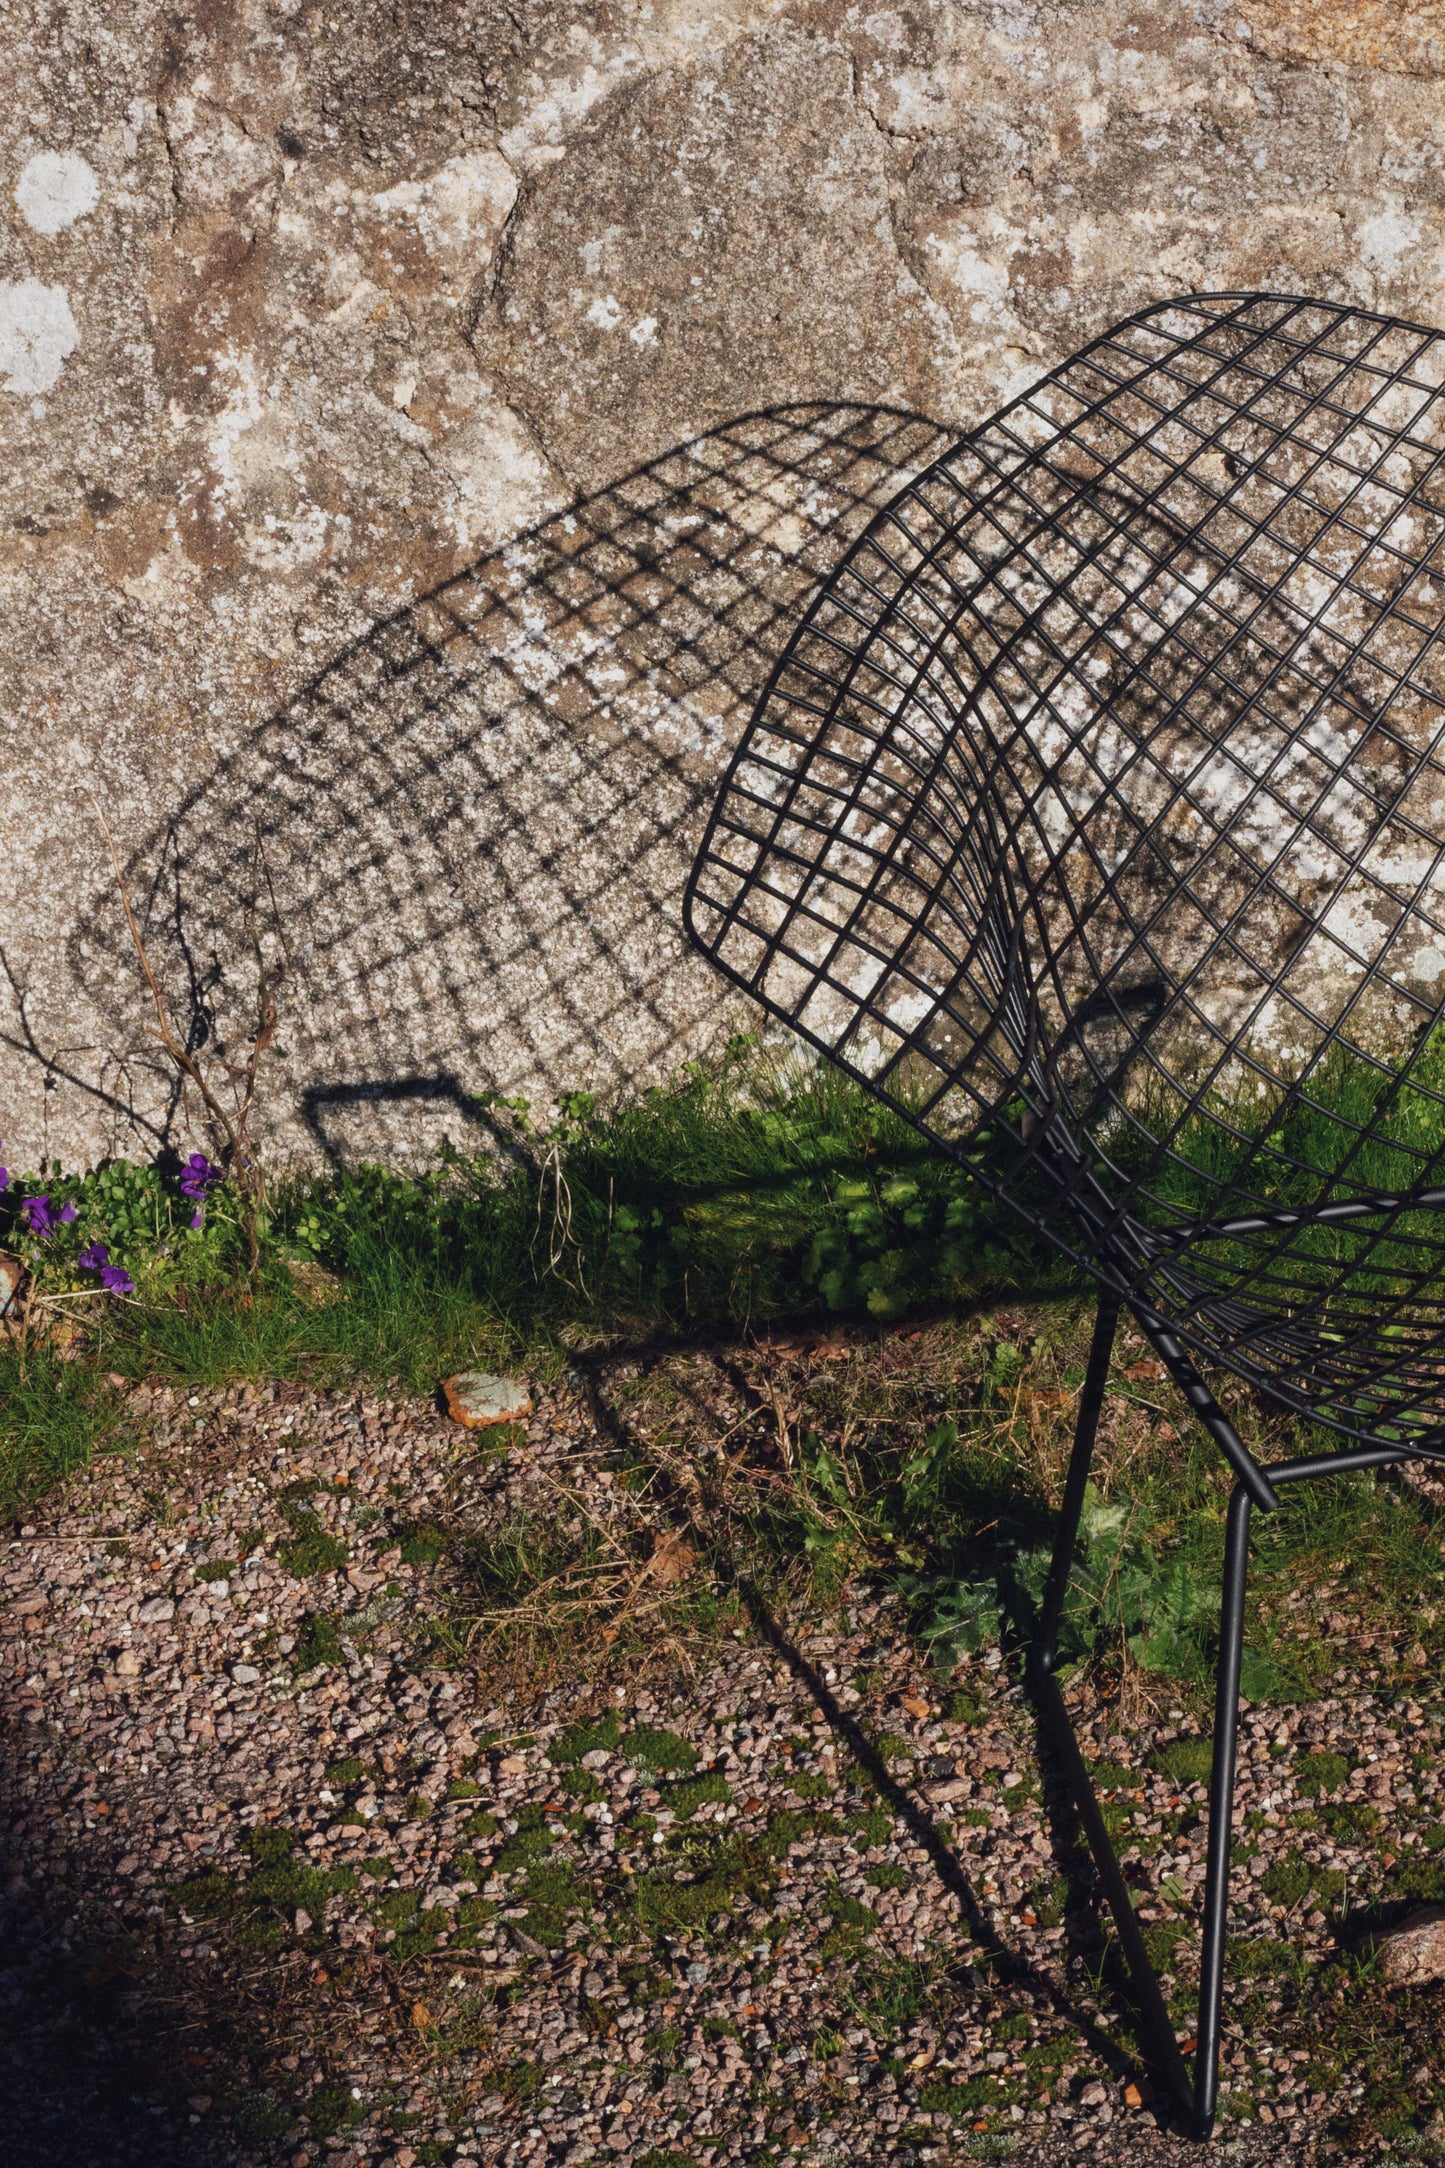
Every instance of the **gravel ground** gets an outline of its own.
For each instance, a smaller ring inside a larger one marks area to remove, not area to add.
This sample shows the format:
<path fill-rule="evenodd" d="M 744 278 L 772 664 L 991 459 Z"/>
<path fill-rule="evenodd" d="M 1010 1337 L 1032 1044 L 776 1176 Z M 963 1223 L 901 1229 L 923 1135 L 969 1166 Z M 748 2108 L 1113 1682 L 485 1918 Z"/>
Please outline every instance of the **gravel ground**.
<path fill-rule="evenodd" d="M 137 1395 L 144 1450 L 107 1460 L 53 1499 L 0 1553 L 5 1895 L 0 1979 L 11 2162 L 424 2168 L 443 2162 L 705 2168 L 726 2161 L 946 2163 L 979 2158 L 1164 2164 L 1199 2157 L 1165 2128 L 1121 2040 L 1082 1861 L 1041 1777 L 1029 1707 L 997 1650 L 963 1664 L 945 1690 L 919 1663 L 895 1604 L 844 1595 L 828 1619 L 740 1609 L 703 1585 L 685 1470 L 748 1417 L 736 1362 L 694 1355 L 646 1368 L 603 1361 L 540 1395 L 527 1429 L 478 1438 L 422 1406 L 280 1388 Z M 1244 1968 L 1267 2001 L 1258 2027 L 1233 2026 L 1221 2153 L 1244 2162 L 1356 2157 L 1319 2059 L 1321 2016 L 1301 1984 L 1337 1950 L 1334 1915 L 1381 1892 L 1438 1834 L 1440 1710 L 1379 1693 L 1387 1653 L 1352 1652 L 1331 1700 L 1245 1717 L 1234 1930 L 1265 1962 Z M 1144 1919 L 1162 1935 L 1192 1916 L 1203 1860 L 1202 1791 L 1175 1750 L 1198 1729 L 1178 1707 L 1122 1719 L 1078 1690 L 1087 1751 L 1100 1761 Z M 623 1556 L 643 1559 L 597 1638 L 614 1660 L 528 1666 L 467 1630 L 494 1583 L 465 1560 L 519 1524 L 596 1537 L 590 1586 L 600 1604 Z M 1393 2004 L 1386 2044 L 1422 2101 L 1406 2151 L 1438 2154 L 1428 2083 L 1438 2067 L 1439 1990 Z M 807 1357 L 749 1355 L 756 1391 Z M 651 1447 L 667 1481 L 624 1480 Z"/>

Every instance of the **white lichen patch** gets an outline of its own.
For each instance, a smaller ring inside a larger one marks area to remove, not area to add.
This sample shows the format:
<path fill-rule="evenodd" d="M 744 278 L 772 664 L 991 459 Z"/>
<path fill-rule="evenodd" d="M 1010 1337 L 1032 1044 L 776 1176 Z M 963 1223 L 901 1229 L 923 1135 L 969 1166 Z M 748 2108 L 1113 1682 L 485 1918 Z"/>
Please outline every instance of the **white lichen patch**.
<path fill-rule="evenodd" d="M 1361 260 L 1387 280 L 1397 275 L 1402 265 L 1418 248 L 1421 238 L 1421 221 L 1406 214 L 1398 202 L 1387 202 L 1385 207 L 1361 221 L 1356 233 Z"/>
<path fill-rule="evenodd" d="M 255 356 L 250 352 L 221 354 L 216 362 L 216 378 L 229 384 L 226 399 L 209 432 L 209 461 L 224 493 L 233 496 L 248 477 L 247 468 L 254 468 L 255 460 L 239 454 L 240 443 L 263 422 L 267 412 Z"/>
<path fill-rule="evenodd" d="M 79 344 L 79 334 L 65 288 L 32 279 L 0 282 L 0 365 L 5 389 L 18 396 L 39 397 L 52 390 L 59 379 L 66 360 Z"/>
<path fill-rule="evenodd" d="M 61 232 L 92 211 L 99 200 L 99 177 L 83 157 L 71 152 L 43 152 L 29 159 L 18 176 L 14 192 L 18 210 L 33 231 L 47 236 Z"/>

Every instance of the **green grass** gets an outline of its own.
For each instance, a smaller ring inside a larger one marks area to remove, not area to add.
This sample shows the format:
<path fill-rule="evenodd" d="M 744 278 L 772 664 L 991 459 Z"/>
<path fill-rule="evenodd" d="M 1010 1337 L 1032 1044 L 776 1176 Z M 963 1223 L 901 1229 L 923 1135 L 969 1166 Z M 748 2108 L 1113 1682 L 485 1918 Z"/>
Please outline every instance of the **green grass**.
<path fill-rule="evenodd" d="M 292 1540 L 278 1547 L 278 1560 L 292 1577 L 299 1580 L 322 1574 L 334 1573 L 348 1562 L 349 1552 L 346 1546 L 328 1532 L 314 1513 L 301 1508 L 293 1502 L 282 1499 L 281 1508 L 292 1531 Z"/>
<path fill-rule="evenodd" d="M 297 1929 L 294 1918 L 299 1908 L 319 1921 L 331 1895 L 352 1890 L 357 1879 L 349 1867 L 318 1871 L 296 1856 L 297 1837 L 287 1830 L 257 1830 L 243 1844 L 250 1861 L 250 1873 L 241 1876 L 211 1866 L 177 1885 L 170 1900 L 175 1910 L 191 1920 L 225 1932 L 240 1950 L 268 1955 L 298 1943 L 306 1947 L 311 1930 Z"/>
<path fill-rule="evenodd" d="M 121 1393 L 94 1364 L 62 1360 L 43 1347 L 25 1352 L 0 1343 L 0 1510 L 11 1515 L 84 1465 L 98 1449 L 128 1445 L 134 1430 Z"/>
<path fill-rule="evenodd" d="M 1275 1079 L 1263 1052 L 1256 1069 L 1241 1063 L 1213 1079 L 1198 1113 L 1162 1095 L 1157 1084 L 1141 1095 L 1139 1125 L 1121 1123 L 1115 1142 L 1120 1162 L 1158 1168 L 1150 1187 L 1191 1211 L 1207 1214 L 1217 1184 L 1232 1181 L 1261 1202 L 1289 1205 L 1309 1202 L 1327 1179 L 1360 1191 L 1401 1192 L 1436 1183 L 1445 1164 L 1445 1029 L 1437 1028 L 1415 1049 L 1400 1073 L 1337 1046 L 1294 1077 Z M 1162 1140 L 1172 1156 L 1167 1170 L 1140 1133 L 1143 1127 Z"/>
<path fill-rule="evenodd" d="M 746 1537 L 762 1580 L 805 1572 L 823 1598 L 859 1569 L 882 1573 L 907 1594 L 914 1630 L 945 1671 L 961 1653 L 1027 1632 L 1043 1584 L 1055 1502 L 1026 1406 L 1040 1390 L 1066 1400 L 1082 1373 L 1086 1324 L 1075 1279 L 1018 1232 L 959 1167 L 831 1066 L 773 1059 L 738 1041 L 724 1061 L 605 1108 L 573 1093 L 541 1134 L 520 1102 L 477 1101 L 493 1147 L 444 1153 L 432 1172 L 412 1179 L 369 1167 L 278 1188 L 260 1282 L 248 1283 L 221 1189 L 199 1234 L 157 1170 L 115 1163 L 82 1180 L 47 1174 L 47 1192 L 76 1203 L 76 1220 L 27 1252 L 49 1291 L 82 1286 L 81 1245 L 103 1239 L 138 1282 L 134 1303 L 94 1307 L 73 1361 L 44 1346 L 0 1346 L 0 1500 L 12 1511 L 130 1432 L 117 1378 L 165 1376 L 199 1386 L 249 1377 L 380 1380 L 423 1393 L 454 1368 L 526 1362 L 543 1379 L 577 1346 L 835 1315 L 886 1322 L 922 1301 L 1034 1300 L 1030 1332 L 992 1330 L 942 1390 L 902 1395 L 888 1365 L 830 1421 L 824 1399 L 798 1440 L 793 1474 L 750 1512 Z M 1117 1482 L 1104 1465 L 1087 1505 L 1064 1633 L 1066 1661 L 1133 1662 L 1202 1695 L 1212 1670 L 1223 1540 L 1223 1485 L 1213 1449 L 1189 1432 L 1146 1438 Z M 1260 1701 L 1314 1692 L 1333 1664 L 1332 1637 L 1287 1610 L 1290 1589 L 1330 1581 L 1360 1607 L 1445 1603 L 1440 1550 L 1417 1510 L 1363 1475 L 1290 1492 L 1281 1513 L 1257 1519 L 1244 1693 Z M 604 1588 L 600 1537 L 521 1510 L 487 1535 L 456 1543 L 430 1524 L 401 1532 L 408 1563 L 447 1562 L 498 1652 L 509 1636 L 520 1653 L 546 1643 L 562 1582 Z M 1387 1135 L 1359 1179 L 1401 1179 L 1400 1153 L 1432 1150 L 1440 1050 L 1431 1045 L 1389 1108 L 1377 1073 L 1322 1070 L 1303 1109 L 1264 1105 L 1244 1142 L 1199 1124 L 1175 1138 L 1184 1171 L 1223 1172 L 1208 1154 L 1243 1152 L 1287 1185 L 1303 1155 L 1331 1150 L 1320 1126 L 1330 1105 L 1357 1122 L 1382 1111 Z M 337 1571 L 347 1550 L 298 1496 L 281 1562 L 301 1580 Z M 336 1661 L 340 1629 L 320 1608 L 307 1622 L 295 1663 Z M 312 1258 L 337 1275 L 337 1299 L 317 1303 L 286 1268 Z M 699 1630 L 716 1631 L 719 1599 L 700 1574 L 681 1593 Z M 1307 1442 L 1273 1431 L 1246 1406 L 1235 1411 L 1261 1451 Z M 602 1616 L 594 1592 L 568 1630 L 586 1636 Z M 559 1764 L 588 1750 L 581 1733 L 555 1752 Z M 592 1744 L 617 1746 L 604 1718 Z M 645 1727 L 622 1750 L 646 1753 Z"/>
<path fill-rule="evenodd" d="M 585 1094 L 565 1095 L 555 1124 L 539 1135 L 524 1104 L 484 1094 L 475 1107 L 492 1143 L 445 1151 L 430 1173 L 411 1178 L 370 1166 L 277 1186 L 258 1282 L 245 1278 L 238 1225 L 219 1189 L 199 1233 L 189 1226 L 190 1205 L 156 1169 L 116 1160 L 83 1177 L 53 1169 L 15 1179 L 0 1205 L 0 1239 L 31 1264 L 38 1292 L 85 1295 L 79 1360 L 0 1346 L 0 1507 L 12 1511 L 124 1434 L 121 1399 L 106 1379 L 169 1378 L 204 1388 L 242 1379 L 297 1379 L 319 1386 L 365 1377 L 424 1394 L 457 1368 L 560 1364 L 567 1346 L 838 1314 L 893 1318 L 914 1305 L 1007 1287 L 1039 1292 L 1072 1285 L 1066 1267 L 1040 1255 L 954 1161 L 928 1146 L 901 1119 L 831 1067 L 765 1058 L 751 1041 L 738 1041 L 718 1067 L 692 1066 L 672 1084 L 601 1107 Z M 137 1282 L 133 1302 L 97 1304 L 79 1255 L 98 1240 Z M 27 1235 L 16 1200 L 39 1189 L 76 1205 L 76 1218 L 42 1243 Z M 288 1268 L 313 1260 L 337 1276 L 336 1299 L 319 1302 Z"/>
<path fill-rule="evenodd" d="M 1347 1879 L 1344 1872 L 1310 1864 L 1297 1856 L 1275 1862 L 1266 1872 L 1260 1884 L 1266 1896 L 1291 1908 L 1298 1907 L 1306 1897 L 1312 1897 L 1325 1906 L 1336 1906 L 1343 1896 Z"/>
<path fill-rule="evenodd" d="M 1153 1766 L 1177 1783 L 1187 1785 L 1208 1783 L 1212 1772 L 1212 1739 L 1194 1738 L 1176 1741 L 1157 1750 L 1152 1757 Z M 1125 1771 L 1121 1782 L 1134 1782 L 1132 1773 Z M 1102 1768 L 1094 1771 L 1096 1783 L 1102 1780 Z"/>
<path fill-rule="evenodd" d="M 1153 1224 L 1221 1217 L 1221 1197 L 1228 1216 L 1375 1193 L 1395 1194 L 1445 1185 L 1445 1027 L 1438 1027 L 1410 1053 L 1400 1073 L 1337 1046 L 1293 1077 L 1275 1080 L 1263 1053 L 1257 1070 L 1240 1061 L 1214 1079 L 1196 1112 L 1177 1091 L 1156 1082 L 1141 1093 L 1137 1110 L 1114 1121 L 1106 1147 L 1118 1170 L 1138 1185 L 1134 1205 Z M 1409 1338 L 1423 1257 L 1437 1256 L 1443 1225 L 1437 1210 L 1402 1214 L 1383 1231 L 1377 1219 L 1300 1228 L 1282 1244 L 1263 1275 L 1266 1293 L 1297 1308 L 1317 1288 L 1327 1300 L 1336 1337 L 1376 1334 L 1387 1357 L 1390 1338 Z M 1246 1243 L 1218 1238 L 1192 1245 L 1191 1264 L 1208 1281 L 1228 1287 L 1260 1270 L 1260 1254 Z M 1399 1319 L 1377 1326 L 1380 1307 L 1402 1303 Z M 1427 1294 L 1424 1316 L 1433 1324 L 1436 1309 Z"/>
<path fill-rule="evenodd" d="M 608 1710 L 595 1720 L 583 1720 L 570 1725 L 548 1750 L 548 1758 L 554 1766 L 562 1767 L 580 1761 L 585 1754 L 596 1751 L 613 1752 L 619 1744 L 621 1729 L 616 1713 Z"/>
<path fill-rule="evenodd" d="M 644 1724 L 636 1727 L 627 1735 L 620 1749 L 635 1766 L 657 1773 L 665 1773 L 692 1769 L 698 1758 L 697 1750 L 677 1734 L 667 1729 Z"/>
<path fill-rule="evenodd" d="M 885 1579 L 906 1596 L 913 1633 L 946 1677 L 960 1656 L 1029 1638 L 1048 1569 L 1068 1427 L 1087 1355 L 1090 1315 L 1081 1305 L 1057 1304 L 937 1330 L 916 1359 L 856 1354 L 837 1376 L 814 1382 L 790 1482 L 759 1481 L 749 1494 L 743 1470 L 730 1512 L 749 1543 L 749 1570 L 760 1584 L 820 1601 L 861 1573 Z M 1139 1410 L 1116 1443 L 1104 1441 L 1086 1503 L 1061 1640 L 1066 1663 L 1139 1668 L 1169 1682 L 1199 1728 L 1209 1722 L 1229 1486 L 1216 1450 L 1181 1414 L 1178 1431 Z M 1427 1673 L 1445 1652 L 1445 1565 L 1431 1511 L 1414 1494 L 1361 1473 L 1286 1492 L 1281 1510 L 1254 1522 L 1243 1693 L 1255 1703 L 1301 1700 L 1326 1689 L 1340 1660 L 1339 1634 L 1325 1623 L 1333 1607 L 1360 1629 L 1396 1631 L 1402 1613 L 1417 1619 Z M 1269 1459 L 1312 1447 L 1311 1433 L 1284 1417 L 1267 1417 L 1241 1394 L 1231 1407 L 1252 1449 Z M 1206 1781 L 1209 1746 L 1178 1742 L 1165 1771 L 1179 1784 Z M 653 1399 L 627 1403 L 642 1428 L 668 1414 L 662 1377 Z M 915 1752 L 907 1737 L 880 1732 L 873 1746 L 884 1762 Z"/>
<path fill-rule="evenodd" d="M 879 2038 L 898 2037 L 914 2019 L 937 2003 L 939 1986 L 948 1971 L 947 1959 L 937 1958 L 922 1961 L 882 1959 L 861 1970 L 844 1998 L 845 2006 Z"/>
<path fill-rule="evenodd" d="M 12 1184 L 5 1240 L 29 1259 L 47 1293 L 94 1288 L 78 1257 L 99 1240 L 138 1282 L 134 1304 L 86 1306 L 85 1360 L 73 1367 L 0 1349 L 0 1496 L 18 1502 L 82 1461 L 114 1428 L 116 1401 L 95 1375 L 166 1376 L 205 1386 L 239 1378 L 382 1379 L 423 1392 L 455 1368 L 542 1359 L 595 1336 L 631 1339 L 837 1314 L 892 1318 L 921 1303 L 1008 1292 L 1063 1294 L 1078 1283 L 948 1157 L 831 1065 L 767 1056 L 740 1039 L 718 1065 L 692 1065 L 671 1084 L 602 1107 L 584 1093 L 565 1094 L 554 1123 L 539 1132 L 525 1103 L 482 1094 L 466 1151 L 449 1145 L 432 1171 L 412 1179 L 371 1166 L 278 1186 L 258 1285 L 240 1271 L 240 1234 L 221 1188 L 199 1233 L 189 1227 L 189 1205 L 157 1170 L 118 1160 L 82 1178 L 51 1170 Z M 1303 1102 L 1217 1085 L 1208 1122 L 1193 1118 L 1172 1132 L 1173 1157 L 1153 1185 L 1172 1207 L 1208 1211 L 1216 1180 L 1239 1173 L 1260 1197 L 1288 1203 L 1311 1188 L 1310 1162 L 1380 1187 L 1420 1178 L 1441 1153 L 1445 1036 L 1399 1088 L 1361 1064 L 1326 1063 Z M 77 1218 L 42 1244 L 26 1236 L 12 1200 L 39 1187 L 76 1205 Z M 1307 1269 L 1334 1269 L 1360 1235 L 1339 1229 L 1299 1238 Z M 288 1267 L 314 1259 L 337 1276 L 337 1299 L 318 1302 Z M 1378 1112 L 1384 1139 L 1351 1160 L 1349 1138 Z"/>
<path fill-rule="evenodd" d="M 719 1771 L 706 1771 L 696 1776 L 683 1778 L 670 1786 L 665 1795 L 665 1803 L 673 1809 L 680 1821 L 691 1819 L 704 1803 L 724 1804 L 732 1798 L 732 1788 Z"/>
<path fill-rule="evenodd" d="M 1348 1779 L 1352 1765 L 1346 1757 L 1337 1753 L 1321 1751 L 1302 1755 L 1296 1764 L 1295 1772 L 1296 1784 L 1302 1796 L 1312 1797 L 1341 1788 Z"/>
<path fill-rule="evenodd" d="M 767 1056 L 745 1038 L 714 1066 L 692 1064 L 671 1084 L 602 1106 L 583 1092 L 564 1095 L 552 1126 L 538 1130 L 525 1103 L 484 1093 L 474 1103 L 477 1126 L 418 1178 L 367 1166 L 277 1187 L 259 1283 L 247 1283 L 225 1187 L 215 1194 L 200 1232 L 189 1228 L 189 1205 L 158 1169 L 117 1160 L 82 1178 L 53 1169 L 16 1179 L 0 1208 L 0 1236 L 32 1263 L 44 1292 L 95 1290 L 78 1257 L 98 1240 L 137 1280 L 135 1303 L 86 1306 L 81 1362 L 0 1348 L 0 1501 L 12 1507 L 45 1488 L 118 1433 L 119 1405 L 104 1376 L 169 1377 L 203 1386 L 240 1378 L 381 1379 L 423 1393 L 457 1368 L 562 1359 L 563 1346 L 837 1315 L 895 1318 L 920 1302 L 1066 1293 L 1079 1283 L 953 1162 L 833 1066 Z M 1170 1141 L 1165 1163 L 1121 1127 L 1114 1153 L 1173 1210 L 1209 1212 L 1219 1181 L 1238 1177 L 1259 1200 L 1291 1203 L 1316 1193 L 1320 1168 L 1355 1186 L 1401 1187 L 1429 1177 L 1445 1162 L 1445 1034 L 1435 1035 L 1404 1079 L 1331 1055 L 1296 1098 L 1247 1078 L 1215 1079 L 1206 1120 L 1157 1106 L 1144 1110 Z M 1302 1233 L 1295 1246 L 1304 1280 L 1337 1272 L 1371 1236 L 1338 1227 Z M 75 1205 L 77 1217 L 43 1244 L 25 1235 L 15 1200 L 38 1188 Z M 1409 1266 L 1411 1229 L 1371 1259 L 1372 1285 Z M 320 1301 L 288 1268 L 313 1260 L 337 1276 L 337 1299 Z M 1358 1151 L 1357 1132 L 1378 1117 L 1380 1139 Z M 1217 1269 L 1240 1262 L 1218 1244 Z"/>

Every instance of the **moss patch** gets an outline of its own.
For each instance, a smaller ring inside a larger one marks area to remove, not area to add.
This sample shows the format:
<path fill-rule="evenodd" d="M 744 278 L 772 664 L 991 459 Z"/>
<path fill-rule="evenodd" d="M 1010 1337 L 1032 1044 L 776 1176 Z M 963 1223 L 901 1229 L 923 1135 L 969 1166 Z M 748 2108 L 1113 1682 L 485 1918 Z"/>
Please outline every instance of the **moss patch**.
<path fill-rule="evenodd" d="M 633 1765 L 660 1774 L 693 1769 L 699 1758 L 697 1750 L 674 1731 L 649 1725 L 640 1725 L 627 1734 L 622 1746 L 626 1757 Z"/>

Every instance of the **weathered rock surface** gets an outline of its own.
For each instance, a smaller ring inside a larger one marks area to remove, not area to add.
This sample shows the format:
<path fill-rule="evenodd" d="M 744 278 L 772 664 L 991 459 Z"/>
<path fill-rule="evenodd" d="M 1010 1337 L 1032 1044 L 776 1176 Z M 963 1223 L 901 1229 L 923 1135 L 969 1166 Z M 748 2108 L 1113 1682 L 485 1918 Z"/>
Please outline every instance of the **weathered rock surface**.
<path fill-rule="evenodd" d="M 468 1370 L 442 1380 L 441 1390 L 448 1413 L 454 1421 L 468 1428 L 485 1428 L 521 1421 L 533 1412 L 532 1396 L 525 1382 L 516 1378 Z"/>
<path fill-rule="evenodd" d="M 1427 1905 L 1411 1913 L 1398 1928 L 1380 1938 L 1377 1944 L 1383 1977 L 1395 1984 L 1418 1985 L 1445 1977 L 1445 1908 Z"/>
<path fill-rule="evenodd" d="M 233 1037 L 244 1009 L 250 895 L 274 885 L 291 960 L 267 1120 L 281 1149 L 424 1148 L 484 1084 L 534 1092 L 656 1075 L 736 1018 L 708 970 L 682 954 L 677 900 L 705 798 L 799 598 L 891 487 L 891 478 L 1124 312 L 1175 291 L 1275 287 L 1441 319 L 1445 45 L 1437 1 L 1319 10 L 1280 0 L 1132 5 L 928 4 L 867 12 L 830 0 L 497 9 L 430 0 L 329 12 L 315 0 L 214 0 L 202 10 L 79 3 L 62 13 L 10 10 L 0 160 L 0 659 L 8 737 L 4 1102 L 12 1158 L 142 1145 L 175 1122 L 83 787 L 106 809 L 176 1001 Z"/>

